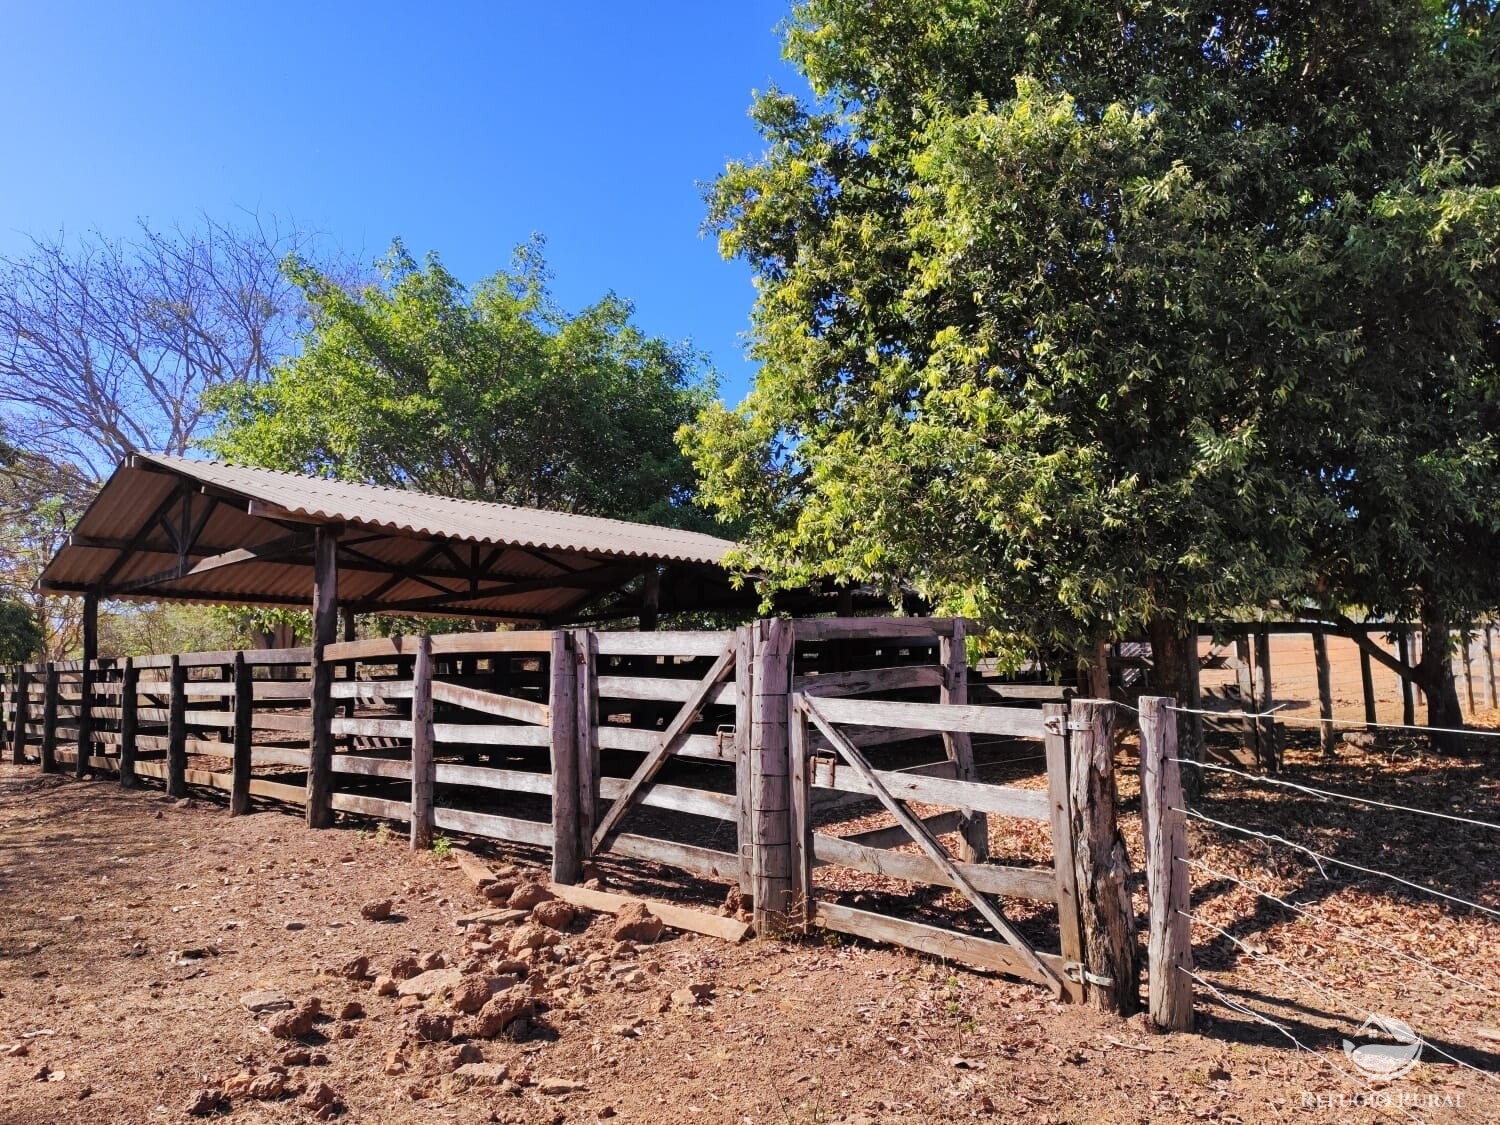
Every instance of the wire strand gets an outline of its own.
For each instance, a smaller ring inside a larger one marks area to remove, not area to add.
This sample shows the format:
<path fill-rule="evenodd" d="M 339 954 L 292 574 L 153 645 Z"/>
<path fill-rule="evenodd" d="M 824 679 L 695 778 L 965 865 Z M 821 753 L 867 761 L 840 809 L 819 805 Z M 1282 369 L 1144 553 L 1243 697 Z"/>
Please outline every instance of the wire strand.
<path fill-rule="evenodd" d="M 1500 824 L 1436 811 L 1422 809 L 1306 786 L 1277 778 L 1259 775 L 1212 763 L 1203 763 L 1181 758 L 1170 759 L 1179 764 L 1235 775 L 1259 783 L 1293 790 L 1324 798 L 1333 798 L 1391 810 L 1434 817 L 1451 821 L 1500 831 Z"/>
<path fill-rule="evenodd" d="M 1212 983 L 1197 973 L 1177 965 L 1172 966 L 1214 994 L 1220 1003 L 1232 1010 L 1248 1016 L 1257 1022 L 1275 1029 L 1288 1039 L 1298 1049 L 1341 1077 L 1351 1080 L 1358 1086 L 1362 1077 L 1334 1063 L 1325 1056 L 1302 1043 L 1285 1025 L 1226 995 Z M 1425 1125 L 1423 1121 L 1398 1103 L 1396 1107 L 1409 1119 Z M 1368 1078 L 1363 1078 L 1364 1089 L 1373 1090 L 1373 1085 Z M 1371 1107 L 1383 1112 L 1388 1107 L 1376 1105 Z"/>
<path fill-rule="evenodd" d="M 1500 920 L 1500 911 L 1483 905 L 1389 873 L 1325 855 L 1280 835 L 1262 832 L 1212 818 L 1194 810 L 1173 808 L 1173 810 L 1201 821 L 1251 837 L 1279 843 L 1304 853 L 1314 860 L 1324 878 L 1328 877 L 1324 863 L 1387 879 L 1408 887 L 1484 913 Z"/>
<path fill-rule="evenodd" d="M 1283 719 L 1278 720 L 1284 725 L 1301 727 L 1305 729 L 1318 729 L 1325 725 L 1352 727 L 1367 730 L 1402 730 L 1428 734 L 1449 733 L 1472 737 L 1500 738 L 1500 731 L 1426 726 L 1410 724 L 1370 723 L 1358 720 L 1330 718 L 1313 720 Z M 1166 708 L 1177 713 L 1229 719 L 1258 719 L 1275 717 L 1276 713 L 1288 704 L 1284 703 L 1261 712 L 1246 712 L 1242 710 L 1227 711 L 1171 706 Z"/>
<path fill-rule="evenodd" d="M 1322 985 L 1288 965 L 1283 961 L 1266 953 L 1258 952 L 1226 929 L 1188 912 L 1177 910 L 1178 914 L 1192 922 L 1215 931 L 1232 942 L 1247 954 L 1275 965 L 1319 995 L 1328 996 L 1337 995 L 1334 991 Z M 1500 1078 L 1490 1072 L 1459 1059 L 1438 1047 L 1413 1030 L 1418 1043 L 1460 1066 L 1471 1070 L 1492 1082 L 1500 1085 Z M 1359 1014 L 1362 1021 L 1376 1014 L 1368 1010 L 1364 1010 Z"/>
<path fill-rule="evenodd" d="M 1489 995 L 1500 997 L 1500 992 L 1430 961 L 1368 937 L 1357 930 L 1343 926 L 1315 912 L 1308 910 L 1269 892 L 1248 881 L 1228 873 L 1220 871 L 1203 862 L 1177 856 L 1177 861 L 1201 870 L 1216 878 L 1227 880 L 1247 888 L 1257 895 L 1310 920 L 1323 924 L 1343 935 L 1377 950 L 1394 955 L 1443 975 Z"/>

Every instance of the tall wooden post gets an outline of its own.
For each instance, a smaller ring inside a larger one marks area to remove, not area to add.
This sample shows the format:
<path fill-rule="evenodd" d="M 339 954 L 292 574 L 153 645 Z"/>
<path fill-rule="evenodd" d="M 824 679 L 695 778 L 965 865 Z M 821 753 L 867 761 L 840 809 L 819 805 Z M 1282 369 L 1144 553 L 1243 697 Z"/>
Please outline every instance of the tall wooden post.
<path fill-rule="evenodd" d="M 1415 704 L 1413 684 L 1409 677 L 1401 676 L 1400 687 L 1402 698 L 1402 724 L 1409 727 L 1415 725 Z M 1413 666 L 1414 647 L 1410 627 L 1403 625 L 1397 629 L 1398 658 L 1403 665 L 1409 667 Z"/>
<path fill-rule="evenodd" d="M 1114 772 L 1113 702 L 1077 699 L 1070 704 L 1070 760 L 1069 777 L 1075 863 L 1083 936 L 1084 995 L 1090 1005 L 1128 1016 L 1138 1008 L 1136 929 L 1129 891 L 1130 864 L 1117 819 L 1118 798 Z"/>
<path fill-rule="evenodd" d="M 332 667 L 325 658 L 324 649 L 335 641 L 338 624 L 337 553 L 337 528 L 319 526 L 315 533 L 314 556 L 313 623 L 311 679 L 311 732 L 305 815 L 308 828 L 325 828 L 331 826 L 333 819 L 331 806 L 334 704 L 331 695 Z"/>
<path fill-rule="evenodd" d="M 1367 728 L 1373 729 L 1378 721 L 1378 714 L 1374 683 L 1372 661 L 1367 651 L 1361 646 L 1359 652 L 1361 671 L 1361 682 L 1365 721 Z"/>
<path fill-rule="evenodd" d="M 1486 705 L 1492 708 L 1500 707 L 1500 697 L 1497 693 L 1496 673 L 1493 640 L 1493 626 L 1486 623 L 1482 637 L 1482 648 L 1484 659 L 1486 694 Z"/>
<path fill-rule="evenodd" d="M 597 689 L 598 662 L 597 639 L 592 629 L 578 629 L 573 632 L 573 645 L 575 664 L 575 737 L 578 750 L 577 784 L 578 794 L 578 831 L 580 866 L 589 857 L 592 835 L 598 819 L 600 776 L 600 749 L 598 744 Z"/>
<path fill-rule="evenodd" d="M 434 832 L 434 801 L 435 779 L 432 683 L 433 673 L 430 635 L 423 634 L 418 640 L 412 675 L 413 689 L 411 715 L 412 728 L 410 834 L 410 845 L 413 850 L 422 850 L 431 846 Z"/>
<path fill-rule="evenodd" d="M 787 621 L 777 618 L 757 622 L 754 649 L 754 692 L 751 727 L 751 800 L 753 911 L 757 933 L 766 934 L 784 925 L 789 912 L 791 892 L 790 811 L 788 733 L 790 684 L 793 646 L 793 626 Z"/>
<path fill-rule="evenodd" d="M 45 666 L 42 732 L 40 755 L 42 772 L 52 773 L 57 771 L 56 753 L 58 713 L 60 689 L 59 674 L 54 663 L 49 661 Z"/>
<path fill-rule="evenodd" d="M 98 651 L 97 635 L 98 623 L 98 594 L 90 591 L 83 600 L 82 643 L 82 669 L 80 677 L 80 697 L 77 721 L 78 753 L 75 765 L 75 776 L 82 779 L 89 770 L 93 744 L 93 699 Z"/>
<path fill-rule="evenodd" d="M 552 635 L 549 675 L 549 711 L 553 792 L 552 807 L 553 847 L 552 877 L 556 883 L 576 884 L 581 878 L 581 862 L 579 816 L 579 742 L 577 734 L 577 669 L 571 635 L 558 629 Z"/>
<path fill-rule="evenodd" d="M 1467 630 L 1460 630 L 1462 670 L 1469 713 L 1471 717 L 1476 708 L 1476 698 L 1471 654 L 1472 638 L 1471 632 Z"/>
<path fill-rule="evenodd" d="M 952 634 L 940 637 L 940 658 L 944 679 L 940 689 L 940 702 L 946 704 L 968 704 L 968 670 L 965 626 L 962 618 L 953 618 Z M 960 859 L 969 863 L 984 862 L 988 856 L 988 822 L 985 814 L 961 809 L 960 834 L 962 840 L 957 853 Z M 974 783 L 979 778 L 974 764 L 971 736 L 964 732 L 943 732 L 946 757 L 955 765 L 955 778 Z"/>
<path fill-rule="evenodd" d="M 1243 710 L 1247 713 L 1257 712 L 1254 671 L 1249 632 L 1235 634 L 1234 641 L 1236 660 L 1236 682 Z M 1261 751 L 1260 729 L 1256 720 L 1247 718 L 1243 721 L 1242 734 L 1242 745 L 1252 753 L 1257 763 L 1264 764 L 1264 756 Z"/>
<path fill-rule="evenodd" d="M 1183 717 L 1187 733 L 1183 757 L 1200 764 L 1206 759 L 1204 718 L 1200 713 L 1202 707 L 1201 680 L 1202 660 L 1199 649 L 1200 632 L 1198 625 L 1190 627 L 1188 639 L 1187 704 L 1190 713 Z M 1190 800 L 1196 800 L 1205 785 L 1207 771 L 1199 768 L 1190 770 L 1185 778 L 1185 786 Z"/>
<path fill-rule="evenodd" d="M 170 657 L 169 684 L 167 771 L 165 786 L 167 796 L 180 798 L 186 795 L 186 670 L 177 654 Z"/>
<path fill-rule="evenodd" d="M 1073 833 L 1069 770 L 1068 704 L 1063 703 L 1043 704 L 1050 821 L 1054 859 L 1054 881 L 1057 889 L 1060 950 L 1064 963 L 1082 964 L 1084 957 Z M 1085 983 L 1068 977 L 1068 995 L 1072 1002 L 1082 1001 Z"/>
<path fill-rule="evenodd" d="M 810 932 L 815 921 L 816 909 L 812 878 L 812 835 L 809 776 L 811 747 L 808 716 L 800 707 L 792 706 L 789 716 L 788 736 L 790 803 L 790 866 L 792 878 L 789 924 L 804 933 Z M 799 698 L 789 694 L 789 703 Z"/>
<path fill-rule="evenodd" d="M 1258 706 L 1257 710 L 1264 713 L 1269 711 L 1273 703 L 1273 686 L 1271 648 L 1271 633 L 1262 627 L 1255 633 L 1255 641 Z M 1274 716 L 1268 714 L 1259 721 L 1261 747 L 1267 769 L 1274 771 L 1279 769 L 1282 755 L 1280 736 Z"/>
<path fill-rule="evenodd" d="M 30 708 L 29 691 L 29 673 L 24 665 L 17 666 L 15 681 L 15 701 L 13 713 L 13 725 L 10 732 L 11 740 L 12 762 L 17 765 L 25 763 L 25 749 Z"/>
<path fill-rule="evenodd" d="M 139 672 L 132 658 L 126 657 L 122 669 L 120 705 L 121 709 L 120 730 L 121 734 L 120 751 L 119 780 L 122 787 L 127 788 L 133 787 L 136 781 L 135 768 L 138 751 L 138 716 Z"/>
<path fill-rule="evenodd" d="M 753 863 L 754 818 L 752 812 L 753 769 L 751 740 L 754 711 L 754 652 L 758 625 L 743 625 L 736 632 L 735 699 L 735 733 L 734 737 L 737 852 L 739 859 L 739 887 L 743 896 L 753 897 L 752 867 Z"/>
<path fill-rule="evenodd" d="M 653 566 L 643 575 L 642 598 L 642 606 L 639 622 L 639 631 L 655 631 L 658 626 L 661 580 L 660 568 Z"/>
<path fill-rule="evenodd" d="M 1321 745 L 1323 757 L 1335 758 L 1337 750 L 1337 738 L 1333 722 L 1333 704 L 1331 690 L 1331 671 L 1328 654 L 1326 633 L 1321 629 L 1317 628 L 1312 631 L 1319 703 Z"/>
<path fill-rule="evenodd" d="M 1148 957 L 1148 1008 L 1153 1021 L 1163 1028 L 1182 1031 L 1192 1030 L 1193 1006 L 1191 971 L 1193 967 L 1189 919 L 1190 897 L 1186 826 L 1178 756 L 1177 722 L 1170 697 L 1143 697 L 1139 700 L 1141 749 L 1139 761 L 1145 867 L 1149 908 Z"/>
<path fill-rule="evenodd" d="M 229 815 L 242 815 L 250 810 L 250 784 L 252 769 L 252 751 L 254 688 L 252 670 L 246 661 L 244 651 L 236 651 L 232 668 L 234 717 L 231 786 L 229 805 Z"/>

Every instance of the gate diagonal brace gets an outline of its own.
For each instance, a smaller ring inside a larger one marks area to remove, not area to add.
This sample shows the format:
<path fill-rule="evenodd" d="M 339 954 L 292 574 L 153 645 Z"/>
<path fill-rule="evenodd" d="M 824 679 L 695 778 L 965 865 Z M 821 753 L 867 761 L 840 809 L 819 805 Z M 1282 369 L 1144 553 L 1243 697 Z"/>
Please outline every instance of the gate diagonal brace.
<path fill-rule="evenodd" d="M 624 790 L 602 817 L 591 839 L 591 851 L 596 852 L 605 849 L 618 831 L 620 823 L 661 769 L 706 704 L 708 695 L 734 669 L 736 653 L 732 644 L 718 659 L 704 679 L 700 681 L 677 715 L 663 732 L 660 739 L 628 781 Z"/>
<path fill-rule="evenodd" d="M 951 879 L 953 884 L 973 905 L 981 915 L 1017 952 L 1041 982 L 1061 998 L 1066 990 L 1063 980 L 1040 959 L 1033 947 L 1008 921 L 997 907 L 971 883 L 927 826 L 885 787 L 866 758 L 820 714 L 814 701 L 806 696 L 797 696 L 797 704 L 836 750 L 872 789 L 877 798 L 907 831 L 915 842 Z"/>

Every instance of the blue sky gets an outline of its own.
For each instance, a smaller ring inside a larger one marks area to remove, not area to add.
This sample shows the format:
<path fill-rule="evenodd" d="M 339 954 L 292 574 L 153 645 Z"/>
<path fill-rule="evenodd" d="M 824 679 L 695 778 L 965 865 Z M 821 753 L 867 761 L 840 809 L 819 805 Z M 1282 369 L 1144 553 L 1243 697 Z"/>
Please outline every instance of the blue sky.
<path fill-rule="evenodd" d="M 781 60 L 776 29 L 789 4 L 764 0 L 705 3 L 260 3 L 10 3 L 0 44 L 0 171 L 0 254 L 24 250 L 26 235 L 91 229 L 125 235 L 139 215 L 160 226 L 247 208 L 294 219 L 369 260 L 398 235 L 415 254 L 436 249 L 456 275 L 472 282 L 507 263 L 510 248 L 536 230 L 546 236 L 559 299 L 574 310 L 611 288 L 634 301 L 643 328 L 707 350 L 724 377 L 723 397 L 737 402 L 754 374 L 741 346 L 753 294 L 745 266 L 720 260 L 713 238 L 699 235 L 704 212 L 699 186 L 732 158 L 757 155 L 762 146 L 746 115 L 753 88 L 806 88 Z"/>

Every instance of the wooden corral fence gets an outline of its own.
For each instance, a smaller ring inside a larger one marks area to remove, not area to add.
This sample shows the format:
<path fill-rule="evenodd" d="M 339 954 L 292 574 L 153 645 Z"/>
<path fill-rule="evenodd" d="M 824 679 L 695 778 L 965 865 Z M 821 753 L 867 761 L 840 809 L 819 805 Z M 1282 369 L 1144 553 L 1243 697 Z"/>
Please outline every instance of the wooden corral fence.
<path fill-rule="evenodd" d="M 246 813 L 256 798 L 300 806 L 314 828 L 347 814 L 406 824 L 415 848 L 448 831 L 551 850 L 554 880 L 577 883 L 593 859 L 651 863 L 740 887 L 753 904 L 759 932 L 815 926 L 897 944 L 1034 981 L 1060 996 L 1129 1009 L 1135 996 L 1134 937 L 1115 815 L 1108 702 L 1067 701 L 1068 691 L 1043 684 L 1000 684 L 969 669 L 962 620 L 849 617 L 810 621 L 763 620 L 734 630 L 689 632 L 521 631 L 365 639 L 304 649 L 185 654 L 0 668 L 6 736 L 14 760 L 85 774 L 114 773 L 125 787 L 159 780 L 171 796 L 204 787 L 228 792 L 230 814 Z M 915 895 L 934 885 L 962 895 L 961 930 L 911 920 L 898 893 L 878 909 L 857 908 L 818 894 L 811 872 L 822 865 L 899 879 Z M 1014 818 L 1045 827 L 1054 854 L 1045 866 L 991 854 L 990 818 Z M 1015 757 L 1020 747 L 1045 760 L 1046 787 L 1032 790 L 983 780 L 986 769 Z M 1006 916 L 1007 902 L 1041 902 L 1056 915 L 1040 936 Z M 839 829 L 842 821 L 884 811 L 894 823 L 863 832 Z"/>

